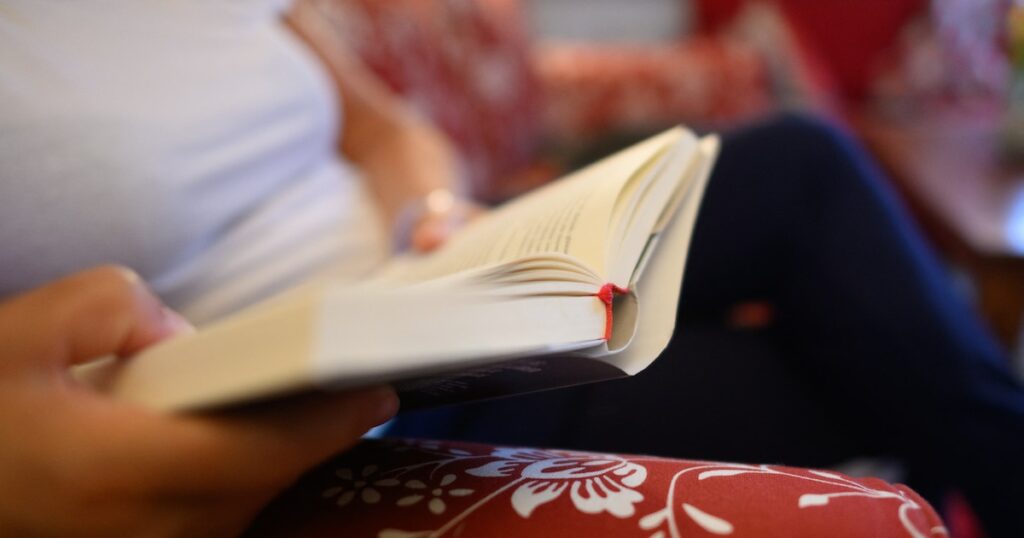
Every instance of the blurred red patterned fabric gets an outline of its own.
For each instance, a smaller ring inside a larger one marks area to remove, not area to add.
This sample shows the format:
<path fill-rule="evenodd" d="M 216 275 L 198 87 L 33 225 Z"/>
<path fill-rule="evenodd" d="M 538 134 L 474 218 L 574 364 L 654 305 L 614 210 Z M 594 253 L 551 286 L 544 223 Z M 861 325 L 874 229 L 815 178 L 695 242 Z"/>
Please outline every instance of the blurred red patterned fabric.
<path fill-rule="evenodd" d="M 736 42 L 712 38 L 695 38 L 677 44 L 657 45 L 553 45 L 540 47 L 535 55 L 535 62 L 544 85 L 547 126 L 554 135 L 563 138 L 583 137 L 610 130 L 645 130 L 685 122 L 708 124 L 730 122 L 763 114 L 776 104 L 769 92 L 769 77 L 763 59 L 756 50 Z"/>
<path fill-rule="evenodd" d="M 710 536 L 763 537 L 929 537 L 949 535 L 933 508 L 908 488 L 874 479 L 854 479 L 834 472 L 773 466 L 674 460 L 661 458 L 411 440 L 366 441 L 352 451 L 316 469 L 268 507 L 252 527 L 250 536 L 331 536 L 393 538 L 457 536 L 630 536 L 653 538 Z"/>
<path fill-rule="evenodd" d="M 703 38 L 650 47 L 535 46 L 529 37 L 520 0 L 440 0 L 429 2 L 414 0 L 325 0 L 319 3 L 369 67 L 450 135 L 460 149 L 466 164 L 466 174 L 471 192 L 484 199 L 499 199 L 518 190 L 508 182 L 524 187 L 552 174 L 535 162 L 543 142 L 578 144 L 612 130 L 650 130 L 677 123 L 719 123 L 757 116 L 776 104 L 767 74 L 766 61 L 754 48 L 725 39 Z"/>
<path fill-rule="evenodd" d="M 321 4 L 327 14 L 369 67 L 446 132 L 461 150 L 471 191 L 486 198 L 491 179 L 515 173 L 533 162 L 541 139 L 540 88 L 529 60 L 527 39 L 518 2 L 506 0 L 441 0 L 434 2 L 414 0 L 330 0 Z"/>

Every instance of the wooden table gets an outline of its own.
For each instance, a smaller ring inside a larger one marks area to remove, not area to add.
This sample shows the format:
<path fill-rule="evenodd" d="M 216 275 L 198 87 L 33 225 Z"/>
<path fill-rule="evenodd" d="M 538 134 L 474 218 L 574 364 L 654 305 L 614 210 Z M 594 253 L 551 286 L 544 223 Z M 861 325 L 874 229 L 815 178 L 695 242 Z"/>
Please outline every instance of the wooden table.
<path fill-rule="evenodd" d="M 1012 351 L 1018 351 L 1024 308 L 1024 163 L 1012 163 L 1000 156 L 998 133 L 1001 114 L 995 109 L 965 111 L 940 111 L 912 119 L 892 120 L 870 113 L 862 114 L 853 121 L 865 142 L 890 175 L 929 235 L 949 260 L 966 271 L 975 286 L 979 309 L 999 339 Z"/>

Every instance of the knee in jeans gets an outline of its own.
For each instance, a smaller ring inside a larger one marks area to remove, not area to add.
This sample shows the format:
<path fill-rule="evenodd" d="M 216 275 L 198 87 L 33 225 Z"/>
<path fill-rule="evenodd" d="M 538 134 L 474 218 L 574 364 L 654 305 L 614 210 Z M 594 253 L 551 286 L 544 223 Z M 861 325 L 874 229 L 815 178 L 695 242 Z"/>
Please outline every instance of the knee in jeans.
<path fill-rule="evenodd" d="M 777 117 L 771 124 L 775 131 L 775 135 L 789 141 L 792 145 L 802 148 L 801 151 L 809 151 L 829 157 L 835 157 L 837 153 L 847 153 L 850 147 L 851 139 L 847 132 L 835 122 L 825 118 L 805 113 L 787 112 Z"/>

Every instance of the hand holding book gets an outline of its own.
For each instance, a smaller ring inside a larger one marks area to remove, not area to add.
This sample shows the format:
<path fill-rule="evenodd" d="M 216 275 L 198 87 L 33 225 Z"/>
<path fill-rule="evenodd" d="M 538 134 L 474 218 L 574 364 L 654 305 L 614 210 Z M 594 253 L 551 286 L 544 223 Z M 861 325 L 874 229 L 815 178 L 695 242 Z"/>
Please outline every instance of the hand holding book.
<path fill-rule="evenodd" d="M 197 335 L 172 341 L 144 353 L 110 374 L 108 388 L 118 397 L 160 409 L 190 409 L 230 404 L 320 386 L 351 388 L 384 382 L 398 384 L 405 404 L 428 405 L 595 380 L 638 372 L 653 361 L 670 339 L 689 239 L 718 145 L 714 137 L 701 139 L 678 127 L 644 141 L 489 212 L 468 225 L 430 255 L 402 255 L 364 283 L 314 281 L 201 330 Z"/>
<path fill-rule="evenodd" d="M 0 303 L 0 341 L 5 345 L 0 377 L 0 491 L 5 492 L 0 513 L 0 535 L 135 536 L 159 532 L 184 535 L 237 535 L 268 500 L 326 457 L 355 444 L 369 428 L 392 417 L 398 406 L 392 390 L 382 388 L 296 399 L 282 405 L 197 416 L 152 413 L 68 383 L 67 367 L 105 352 L 122 356 L 191 330 L 187 322 L 163 306 L 133 272 L 115 266 L 83 271 Z"/>

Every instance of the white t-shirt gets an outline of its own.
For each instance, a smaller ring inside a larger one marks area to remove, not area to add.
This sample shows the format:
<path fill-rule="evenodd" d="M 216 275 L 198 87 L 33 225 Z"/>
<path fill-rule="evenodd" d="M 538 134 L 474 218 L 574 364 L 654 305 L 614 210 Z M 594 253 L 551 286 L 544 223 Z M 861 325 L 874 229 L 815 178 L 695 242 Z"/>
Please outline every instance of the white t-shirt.
<path fill-rule="evenodd" d="M 12 294 L 80 269 L 103 263 L 121 263 L 136 269 L 169 304 L 197 322 L 209 321 L 321 271 L 363 273 L 384 257 L 387 247 L 372 205 L 353 171 L 337 155 L 338 113 L 333 86 L 313 55 L 280 22 L 280 3 L 266 0 L 6 0 L 0 6 L 0 297 Z"/>

